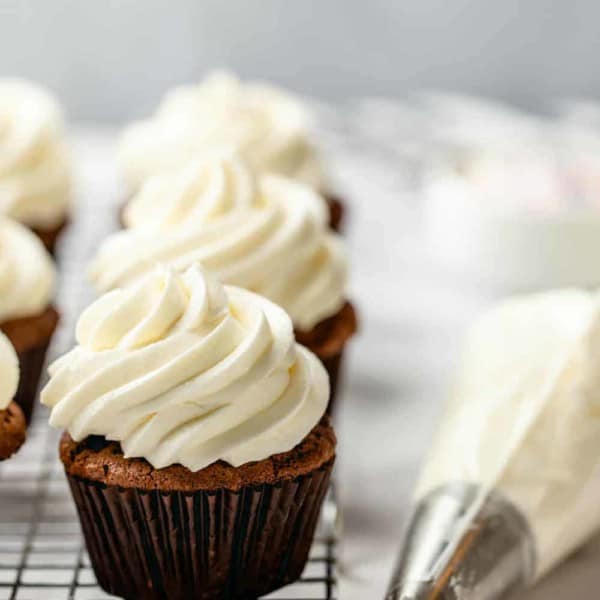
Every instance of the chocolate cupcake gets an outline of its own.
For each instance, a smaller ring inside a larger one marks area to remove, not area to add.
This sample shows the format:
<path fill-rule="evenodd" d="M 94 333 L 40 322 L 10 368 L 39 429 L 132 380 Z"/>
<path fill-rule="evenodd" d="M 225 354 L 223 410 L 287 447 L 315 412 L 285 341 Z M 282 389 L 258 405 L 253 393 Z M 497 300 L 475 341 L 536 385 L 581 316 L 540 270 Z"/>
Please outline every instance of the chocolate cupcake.
<path fill-rule="evenodd" d="M 224 283 L 240 286 L 265 296 L 283 307 L 291 316 L 300 341 L 317 354 L 329 370 L 334 401 L 339 368 L 346 342 L 356 329 L 356 316 L 346 297 L 347 260 L 342 238 L 327 228 L 327 208 L 322 198 L 310 188 L 291 180 L 271 175 L 255 177 L 251 169 L 238 157 L 228 154 L 219 154 L 210 159 L 195 161 L 175 173 L 151 179 L 128 207 L 125 216 L 130 229 L 116 233 L 105 241 L 91 267 L 90 274 L 97 288 L 103 291 L 131 282 L 159 262 L 169 263 L 180 271 L 197 261 Z"/>
<path fill-rule="evenodd" d="M 243 82 L 228 73 L 214 73 L 198 85 L 183 86 L 168 92 L 152 118 L 133 124 L 126 129 L 120 141 L 118 160 L 130 192 L 135 192 L 152 176 L 173 171 L 217 148 L 227 147 L 241 155 L 257 173 L 279 175 L 299 181 L 322 193 L 328 202 L 330 210 L 330 224 L 336 231 L 340 228 L 344 210 L 343 202 L 331 194 L 326 180 L 323 162 L 311 139 L 313 117 L 301 101 L 283 90 L 267 84 L 254 82 Z"/>
<path fill-rule="evenodd" d="M 50 424 L 67 430 L 61 441 L 60 454 L 80 517 L 90 559 L 100 585 L 108 592 L 127 599 L 209 600 L 255 598 L 297 579 L 304 568 L 335 456 L 335 436 L 324 414 L 329 394 L 327 374 L 315 356 L 294 341 L 292 323 L 283 310 L 267 300 L 243 289 L 223 286 L 207 278 L 197 265 L 182 273 L 160 266 L 130 286 L 107 293 L 83 312 L 77 327 L 78 346 L 50 367 L 51 378 L 40 399 L 51 408 Z"/>
<path fill-rule="evenodd" d="M 0 79 L 0 211 L 7 216 L 24 224 L 37 234 L 49 251 L 53 253 L 59 235 L 67 224 L 71 192 L 71 184 L 68 155 L 65 146 L 61 111 L 55 99 L 45 90 L 33 84 L 20 80 Z"/>
<path fill-rule="evenodd" d="M 0 332 L 0 461 L 7 459 L 17 451 L 25 440 L 26 425 L 24 416 L 20 408 L 13 400 L 19 381 L 19 368 L 17 356 L 9 340 Z"/>
<path fill-rule="evenodd" d="M 18 356 L 21 376 L 14 400 L 21 407 L 28 423 L 30 419 L 47 350 L 58 322 L 58 313 L 51 304 L 55 281 L 55 268 L 51 258 L 37 237 L 25 227 L 18 223 L 5 218 L 0 218 L 0 330 L 8 337 Z"/>

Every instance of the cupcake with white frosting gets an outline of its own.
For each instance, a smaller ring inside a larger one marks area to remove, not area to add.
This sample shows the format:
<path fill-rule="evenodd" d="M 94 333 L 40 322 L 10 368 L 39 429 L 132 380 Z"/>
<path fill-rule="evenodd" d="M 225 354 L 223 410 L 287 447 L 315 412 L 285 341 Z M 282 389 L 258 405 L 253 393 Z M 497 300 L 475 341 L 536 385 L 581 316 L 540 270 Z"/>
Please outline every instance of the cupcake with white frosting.
<path fill-rule="evenodd" d="M 58 103 L 46 90 L 26 81 L 11 79 L 0 79 L 0 213 L 19 221 L 34 231 L 52 253 L 58 237 L 68 219 L 71 194 L 71 180 L 68 155 L 65 146 L 62 115 Z"/>
<path fill-rule="evenodd" d="M 13 400 L 17 391 L 19 380 L 19 363 L 14 349 L 7 337 L 0 332 L 0 461 L 7 459 L 17 451 L 25 440 L 26 423 L 22 410 Z"/>
<path fill-rule="evenodd" d="M 40 400 L 51 408 L 50 424 L 66 430 L 59 450 L 80 516 L 91 561 L 101 587 L 123 598 L 213 599 L 258 597 L 297 578 L 304 567 L 334 458 L 336 440 L 325 413 L 329 395 L 328 377 L 317 357 L 295 342 L 291 320 L 282 309 L 264 298 L 239 288 L 223 286 L 205 275 L 196 264 L 182 273 L 161 265 L 132 285 L 106 293 L 83 313 L 77 325 L 77 347 L 50 366 L 51 378 Z"/>
<path fill-rule="evenodd" d="M 322 161 L 312 141 L 312 116 L 299 100 L 283 90 L 268 84 L 256 82 L 243 82 L 228 73 L 214 73 L 199 84 L 177 87 L 167 94 L 152 117 L 133 124 L 124 131 L 119 147 L 118 161 L 125 180 L 130 190 L 135 191 L 152 176 L 177 170 L 190 161 L 203 156 L 217 148 L 232 148 L 244 158 L 256 172 L 275 174 L 294 179 L 308 185 L 326 195 L 330 209 L 330 223 L 335 230 L 339 228 L 343 210 L 341 202 L 332 195 L 326 180 Z"/>
<path fill-rule="evenodd" d="M 346 297 L 347 259 L 342 239 L 327 227 L 327 207 L 322 197 L 310 188 L 295 181 L 272 175 L 255 176 L 252 170 L 239 158 L 229 154 L 218 154 L 209 159 L 192 162 L 176 172 L 156 177 L 147 182 L 127 207 L 124 216 L 129 229 L 114 234 L 105 240 L 91 266 L 90 275 L 98 290 L 104 291 L 129 284 L 161 261 L 181 270 L 197 262 L 224 283 L 240 286 L 265 296 L 283 307 L 293 320 L 298 340 L 318 355 L 329 371 L 334 391 L 344 345 L 356 330 L 356 316 Z"/>
<path fill-rule="evenodd" d="M 58 313 L 52 305 L 56 274 L 52 259 L 39 239 L 29 230 L 21 224 L 6 218 L 0 218 L 0 329 L 9 339 L 16 351 L 19 359 L 21 376 L 15 399 L 22 409 L 28 421 L 31 416 L 38 385 L 47 350 L 58 322 Z"/>

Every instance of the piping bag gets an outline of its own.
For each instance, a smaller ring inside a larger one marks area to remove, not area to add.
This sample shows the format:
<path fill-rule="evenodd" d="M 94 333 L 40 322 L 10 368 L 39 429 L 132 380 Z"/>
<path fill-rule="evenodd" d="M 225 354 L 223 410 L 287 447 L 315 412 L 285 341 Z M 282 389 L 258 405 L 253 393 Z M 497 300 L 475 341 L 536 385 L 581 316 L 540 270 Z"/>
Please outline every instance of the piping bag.
<path fill-rule="evenodd" d="M 512 593 L 534 583 L 600 529 L 600 294 L 573 289 L 547 292 L 507 300 L 482 316 L 474 325 L 468 337 L 463 365 L 438 433 L 416 489 L 413 512 L 407 528 L 401 554 L 385 600 L 492 600 L 510 597 Z"/>

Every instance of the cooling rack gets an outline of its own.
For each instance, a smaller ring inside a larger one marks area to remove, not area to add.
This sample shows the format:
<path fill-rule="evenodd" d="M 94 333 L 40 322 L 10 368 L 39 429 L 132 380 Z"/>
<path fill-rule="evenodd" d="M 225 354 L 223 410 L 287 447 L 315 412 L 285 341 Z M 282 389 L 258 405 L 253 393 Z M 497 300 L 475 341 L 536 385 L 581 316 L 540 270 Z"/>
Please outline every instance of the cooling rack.
<path fill-rule="evenodd" d="M 115 597 L 107 594 L 97 585 L 83 542 L 76 513 L 57 453 L 59 434 L 47 426 L 47 410 L 38 405 L 26 442 L 17 455 L 0 465 L 0 600 L 98 600 Z M 102 169 L 95 170 L 89 163 L 82 165 L 83 177 L 76 212 L 59 254 L 59 277 L 57 299 L 62 318 L 50 351 L 50 360 L 72 347 L 74 325 L 81 310 L 94 295 L 85 282 L 85 266 L 100 240 L 116 226 L 117 207 L 97 192 L 103 185 Z M 318 534 L 311 552 L 309 562 L 300 580 L 265 597 L 280 600 L 333 600 L 337 597 L 336 580 L 335 504 L 330 496 L 325 505 Z M 97 182 L 90 179 L 91 174 L 97 174 Z"/>
<path fill-rule="evenodd" d="M 76 514 L 57 454 L 58 433 L 47 428 L 45 411 L 40 410 L 30 429 L 27 443 L 16 457 L 4 463 L 0 469 L 0 600 L 99 600 L 113 597 L 103 592 L 97 585 L 83 543 Z M 335 599 L 335 544 L 332 538 L 320 536 L 314 543 L 308 564 L 300 581 L 267 596 L 273 599 Z"/>

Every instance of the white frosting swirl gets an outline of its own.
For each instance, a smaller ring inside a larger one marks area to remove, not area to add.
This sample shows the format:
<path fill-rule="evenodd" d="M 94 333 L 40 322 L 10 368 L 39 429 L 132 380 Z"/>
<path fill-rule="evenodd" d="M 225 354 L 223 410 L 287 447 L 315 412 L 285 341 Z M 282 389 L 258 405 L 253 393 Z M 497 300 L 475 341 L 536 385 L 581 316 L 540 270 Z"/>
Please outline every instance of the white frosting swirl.
<path fill-rule="evenodd" d="M 53 295 L 56 275 L 53 261 L 37 237 L 21 224 L 6 218 L 0 218 L 0 322 L 22 317 L 37 315 L 44 311 L 50 303 Z"/>
<path fill-rule="evenodd" d="M 172 170 L 218 146 L 226 146 L 235 149 L 260 173 L 272 173 L 296 179 L 318 189 L 324 188 L 323 171 L 320 159 L 310 140 L 310 116 L 300 102 L 282 90 L 263 83 L 244 83 L 228 73 L 213 73 L 199 85 L 178 87 L 167 94 L 153 118 L 133 124 L 125 130 L 120 143 L 118 157 L 125 179 L 132 188 L 136 189 L 151 175 Z"/>
<path fill-rule="evenodd" d="M 178 173 L 150 181 L 129 208 L 126 218 L 135 228 L 114 234 L 103 243 L 89 273 L 97 288 L 103 291 L 128 283 L 153 267 L 156 262 L 165 262 L 181 270 L 198 261 L 224 283 L 244 287 L 267 297 L 281 306 L 289 313 L 297 327 L 306 331 L 322 320 L 335 314 L 345 303 L 347 263 L 342 240 L 327 227 L 327 208 L 324 200 L 309 188 L 293 181 L 274 176 L 264 176 L 255 184 L 250 171 L 234 158 L 220 157 L 211 161 L 195 163 Z"/>
<path fill-rule="evenodd" d="M 5 410 L 13 399 L 17 391 L 19 379 L 19 364 L 17 355 L 11 343 L 4 334 L 0 332 L 0 410 Z"/>
<path fill-rule="evenodd" d="M 60 224 L 65 218 L 70 200 L 70 178 L 67 154 L 63 138 L 61 110 L 55 100 L 45 90 L 25 81 L 6 79 L 0 81 L 0 212 L 33 227 L 50 229 Z"/>
<path fill-rule="evenodd" d="M 295 343 L 291 321 L 284 311 L 264 298 L 239 288 L 225 287 L 206 277 L 196 264 L 182 274 L 161 265 L 131 286 L 113 291 L 101 297 L 82 314 L 77 327 L 78 346 L 50 366 L 51 380 L 42 392 L 41 401 L 51 408 L 50 424 L 67 430 L 76 441 L 94 433 L 119 442 L 126 457 L 143 457 L 157 468 L 179 463 L 195 472 L 220 459 L 236 466 L 291 450 L 310 432 L 324 414 L 330 393 L 327 376 L 317 357 Z"/>
<path fill-rule="evenodd" d="M 154 176 L 148 180 L 126 206 L 123 215 L 124 224 L 128 227 L 158 226 L 169 227 L 187 222 L 202 223 L 209 223 L 229 215 L 247 213 L 257 202 L 257 186 L 256 179 L 247 167 L 233 154 L 218 154 L 210 159 L 198 159 L 170 174 Z"/>

